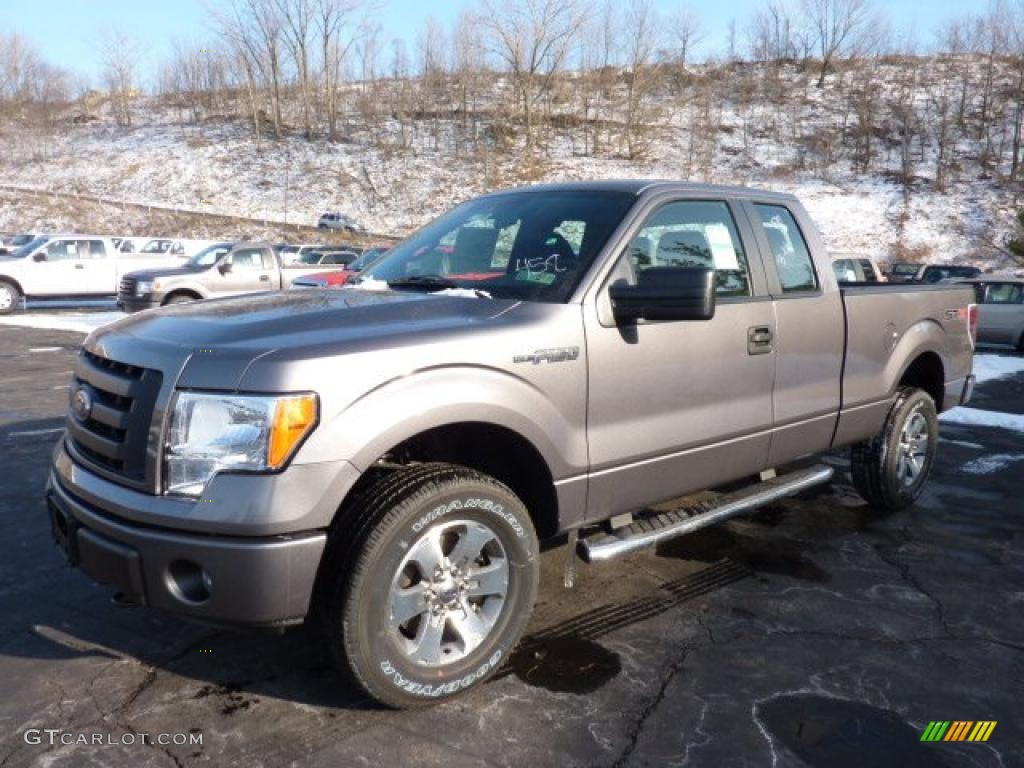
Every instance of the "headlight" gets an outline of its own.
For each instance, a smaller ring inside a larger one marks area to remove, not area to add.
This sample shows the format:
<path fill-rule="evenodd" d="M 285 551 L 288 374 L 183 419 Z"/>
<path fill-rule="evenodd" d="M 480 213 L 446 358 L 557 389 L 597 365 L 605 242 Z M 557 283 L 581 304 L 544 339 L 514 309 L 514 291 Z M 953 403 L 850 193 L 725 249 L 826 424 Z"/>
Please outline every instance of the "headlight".
<path fill-rule="evenodd" d="M 312 393 L 278 396 L 233 395 L 182 392 L 177 395 L 168 436 L 166 451 L 166 490 L 170 493 L 199 496 L 210 479 L 220 470 L 261 471 L 280 469 L 285 464 L 316 424 L 318 409 L 317 397 Z"/>
<path fill-rule="evenodd" d="M 136 284 L 136 295 L 141 296 L 152 293 L 154 289 L 154 280 L 148 280 L 146 281 L 138 281 Z"/>

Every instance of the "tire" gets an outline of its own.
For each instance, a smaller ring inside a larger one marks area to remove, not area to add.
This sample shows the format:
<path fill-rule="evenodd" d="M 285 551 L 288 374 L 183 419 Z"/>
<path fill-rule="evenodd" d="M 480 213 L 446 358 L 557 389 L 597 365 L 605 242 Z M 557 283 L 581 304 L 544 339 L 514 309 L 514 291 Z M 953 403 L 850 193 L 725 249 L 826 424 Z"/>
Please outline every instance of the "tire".
<path fill-rule="evenodd" d="M 851 472 L 854 486 L 860 495 L 873 507 L 882 511 L 890 512 L 905 508 L 914 502 L 921 493 L 933 466 L 938 440 L 938 421 L 934 401 L 925 391 L 914 388 L 902 388 L 898 392 L 881 431 L 878 435 L 853 447 L 851 455 Z"/>
<path fill-rule="evenodd" d="M 163 306 L 178 304 L 190 303 L 197 300 L 195 297 L 187 294 L 177 293 L 179 294 L 173 294 L 164 301 L 162 305 Z"/>
<path fill-rule="evenodd" d="M 22 299 L 22 295 L 19 289 L 13 284 L 7 281 L 0 280 L 0 315 L 7 315 L 16 312 L 20 307 Z"/>
<path fill-rule="evenodd" d="M 539 578 L 539 544 L 524 504 L 504 485 L 474 470 L 447 464 L 426 464 L 391 472 L 364 493 L 333 539 L 321 575 L 323 598 L 321 620 L 335 665 L 375 700 L 394 708 L 422 707 L 452 698 L 482 683 L 504 663 L 521 637 L 533 609 Z"/>

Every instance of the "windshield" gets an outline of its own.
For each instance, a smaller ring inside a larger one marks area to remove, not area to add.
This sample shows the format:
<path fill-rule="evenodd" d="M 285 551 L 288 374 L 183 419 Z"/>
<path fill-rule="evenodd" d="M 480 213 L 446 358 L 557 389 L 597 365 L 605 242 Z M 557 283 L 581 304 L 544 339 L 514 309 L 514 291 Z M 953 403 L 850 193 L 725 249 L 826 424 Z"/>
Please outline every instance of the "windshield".
<path fill-rule="evenodd" d="M 45 244 L 49 238 L 45 237 L 38 237 L 31 240 L 10 254 L 10 256 L 20 258 L 26 257 Z"/>
<path fill-rule="evenodd" d="M 221 243 L 207 247 L 196 254 L 188 261 L 189 265 L 196 267 L 209 267 L 216 263 L 221 256 L 230 251 L 232 247 L 230 243 Z"/>
<path fill-rule="evenodd" d="M 306 252 L 301 255 L 298 260 L 300 264 L 312 265 L 319 264 L 324 255 L 319 252 Z"/>
<path fill-rule="evenodd" d="M 566 302 L 594 258 L 637 198 L 629 192 L 577 191 L 523 191 L 490 196 L 465 203 L 402 242 L 361 273 L 356 283 L 368 280 L 386 281 L 395 289 L 437 290 L 452 287 L 483 290 L 496 298 L 549 302 Z"/>
<path fill-rule="evenodd" d="M 347 266 L 348 270 L 357 272 L 363 270 L 388 251 L 381 248 L 370 248 Z"/>

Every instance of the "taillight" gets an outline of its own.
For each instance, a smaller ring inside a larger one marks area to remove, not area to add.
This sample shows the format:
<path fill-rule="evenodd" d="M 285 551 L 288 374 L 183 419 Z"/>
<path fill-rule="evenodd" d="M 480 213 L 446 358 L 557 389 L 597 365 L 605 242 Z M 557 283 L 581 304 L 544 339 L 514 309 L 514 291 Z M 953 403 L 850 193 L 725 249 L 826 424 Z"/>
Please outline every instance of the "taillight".
<path fill-rule="evenodd" d="M 967 322 L 969 334 L 973 345 L 976 345 L 978 321 L 978 304 L 969 304 L 967 310 Z"/>

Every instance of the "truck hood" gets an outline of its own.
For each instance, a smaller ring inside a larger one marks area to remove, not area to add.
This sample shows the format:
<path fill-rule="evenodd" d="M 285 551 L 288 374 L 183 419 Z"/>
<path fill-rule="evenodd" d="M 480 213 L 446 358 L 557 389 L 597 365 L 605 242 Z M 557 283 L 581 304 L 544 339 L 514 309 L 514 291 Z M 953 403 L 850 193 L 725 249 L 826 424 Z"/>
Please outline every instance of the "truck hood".
<path fill-rule="evenodd" d="M 182 349 L 203 350 L 204 355 L 233 352 L 232 357 L 252 359 L 281 348 L 294 351 L 305 348 L 315 348 L 325 353 L 340 353 L 379 346 L 388 336 L 412 344 L 411 339 L 464 329 L 486 322 L 516 304 L 512 301 L 457 297 L 415 292 L 344 290 L 270 292 L 170 306 L 133 315 L 118 321 L 97 332 L 94 342 L 110 335 L 125 335 L 163 345 L 171 340 Z"/>
<path fill-rule="evenodd" d="M 207 271 L 210 267 L 184 266 L 182 267 L 169 267 L 134 270 L 130 272 L 131 276 L 139 280 L 150 280 L 187 275 L 193 275 Z"/>

